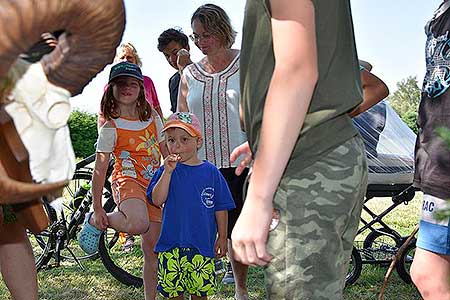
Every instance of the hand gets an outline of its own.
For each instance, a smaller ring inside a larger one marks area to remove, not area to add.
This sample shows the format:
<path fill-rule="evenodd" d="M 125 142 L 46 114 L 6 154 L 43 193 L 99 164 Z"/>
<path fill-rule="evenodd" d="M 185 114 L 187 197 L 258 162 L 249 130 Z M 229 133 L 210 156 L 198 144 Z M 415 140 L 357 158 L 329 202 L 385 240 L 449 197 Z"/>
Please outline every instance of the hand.
<path fill-rule="evenodd" d="M 179 154 L 169 154 L 164 160 L 164 170 L 170 174 L 171 173 L 172 173 L 175 168 L 178 161 L 180 161 L 181 157 Z"/>
<path fill-rule="evenodd" d="M 97 210 L 94 210 L 94 214 L 91 217 L 90 223 L 95 227 L 100 230 L 106 230 L 106 229 L 109 225 L 109 223 L 107 215 L 104 209 L 102 208 L 101 208 Z"/>
<path fill-rule="evenodd" d="M 224 257 L 226 254 L 228 249 L 227 248 L 227 238 L 225 237 L 221 237 L 219 236 L 216 241 L 214 246 L 216 255 L 219 258 Z"/>
<path fill-rule="evenodd" d="M 230 159 L 232 163 L 238 159 L 241 155 L 244 155 L 243 158 L 239 164 L 236 168 L 235 172 L 238 176 L 242 173 L 245 168 L 249 166 L 253 158 L 252 157 L 252 153 L 248 142 L 245 142 L 233 150 L 230 156 Z"/>
<path fill-rule="evenodd" d="M 243 207 L 242 211 L 236 223 L 231 236 L 234 258 L 244 264 L 251 265 L 263 266 L 269 263 L 273 257 L 267 252 L 266 245 L 269 230 L 272 217 L 273 208 L 272 201 L 269 201 L 269 205 L 265 206 L 263 200 L 258 200 L 250 198 L 248 195 Z"/>
<path fill-rule="evenodd" d="M 180 72 L 191 62 L 190 58 L 190 54 L 188 50 L 183 48 L 177 52 L 177 65 L 178 69 Z"/>

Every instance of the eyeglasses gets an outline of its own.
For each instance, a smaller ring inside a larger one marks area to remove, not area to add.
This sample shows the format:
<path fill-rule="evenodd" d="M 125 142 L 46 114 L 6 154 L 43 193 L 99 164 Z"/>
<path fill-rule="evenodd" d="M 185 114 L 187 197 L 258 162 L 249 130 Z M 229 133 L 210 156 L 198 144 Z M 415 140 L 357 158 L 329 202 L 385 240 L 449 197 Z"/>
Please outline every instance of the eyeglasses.
<path fill-rule="evenodd" d="M 196 43 L 200 41 L 201 40 L 206 40 L 211 38 L 213 34 L 206 32 L 200 35 L 194 33 L 188 36 L 192 41 Z"/>

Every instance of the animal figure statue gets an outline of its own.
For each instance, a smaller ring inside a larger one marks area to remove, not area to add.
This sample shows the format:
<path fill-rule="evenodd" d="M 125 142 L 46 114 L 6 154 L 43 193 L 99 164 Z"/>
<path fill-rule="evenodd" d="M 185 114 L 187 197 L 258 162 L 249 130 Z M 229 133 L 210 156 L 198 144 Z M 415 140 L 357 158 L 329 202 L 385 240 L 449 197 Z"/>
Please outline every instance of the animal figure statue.
<path fill-rule="evenodd" d="M 35 232 L 43 229 L 47 225 L 37 220 L 43 213 L 39 198 L 62 188 L 72 176 L 75 163 L 67 123 L 70 112 L 69 98 L 80 93 L 93 77 L 112 61 L 122 36 L 125 24 L 125 14 L 123 0 L 82 0 L 72 1 L 50 0 L 0 0 L 0 88 L 0 205 L 12 204 L 20 222 Z M 35 63 L 30 63 L 20 58 L 20 54 L 24 53 L 39 40 L 44 32 L 64 32 L 59 37 L 55 49 Z M 0 213 L 0 235 L 2 226 Z"/>

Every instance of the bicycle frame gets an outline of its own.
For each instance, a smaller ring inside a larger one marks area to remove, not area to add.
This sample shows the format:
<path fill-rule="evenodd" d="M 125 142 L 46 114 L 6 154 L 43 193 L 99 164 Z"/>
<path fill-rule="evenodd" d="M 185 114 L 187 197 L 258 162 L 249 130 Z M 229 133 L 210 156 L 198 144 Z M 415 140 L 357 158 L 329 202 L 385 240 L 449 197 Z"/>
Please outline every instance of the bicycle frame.
<path fill-rule="evenodd" d="M 69 245 L 72 240 L 76 239 L 79 227 L 83 223 L 85 215 L 91 208 L 93 201 L 91 191 L 89 190 L 79 206 L 71 213 L 69 219 L 67 214 L 63 208 L 59 217 L 54 209 L 47 203 L 45 204 L 51 223 L 49 227 L 40 235 L 35 235 L 39 246 L 43 251 L 41 259 L 36 261 L 38 270 L 43 269 L 48 269 L 60 266 L 63 257 L 60 252 L 65 249 L 69 252 L 70 256 L 77 264 L 80 268 L 84 270 L 80 260 L 70 248 Z M 95 154 L 94 154 L 77 163 L 75 174 L 72 180 L 91 180 L 93 172 L 92 168 L 86 167 L 91 163 L 95 161 Z M 105 181 L 105 189 L 104 196 L 106 200 L 105 205 L 112 209 L 114 203 L 108 179 L 113 171 L 113 162 L 110 162 Z M 49 264 L 50 258 L 54 258 L 54 263 Z M 43 237 L 48 237 L 48 242 L 44 241 Z M 84 257 L 88 258 L 96 256 L 97 254 Z M 71 197 L 77 192 L 75 190 Z"/>

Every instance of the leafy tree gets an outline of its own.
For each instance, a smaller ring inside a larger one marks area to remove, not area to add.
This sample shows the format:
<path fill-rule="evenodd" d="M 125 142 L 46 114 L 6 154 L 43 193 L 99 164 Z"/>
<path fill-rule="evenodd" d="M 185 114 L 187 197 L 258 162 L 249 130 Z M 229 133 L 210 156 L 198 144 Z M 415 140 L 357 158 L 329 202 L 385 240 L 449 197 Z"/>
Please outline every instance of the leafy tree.
<path fill-rule="evenodd" d="M 418 85 L 417 81 L 416 76 L 410 76 L 397 83 L 397 89 L 389 98 L 389 102 L 401 117 L 408 112 L 415 111 L 417 112 L 418 106 L 420 102 L 421 96 L 421 91 Z"/>
<path fill-rule="evenodd" d="M 98 135 L 97 132 L 97 116 L 94 114 L 78 110 L 74 110 L 71 114 L 69 119 L 68 124 L 70 131 L 70 135 L 72 143 L 76 157 L 80 157 L 84 158 L 95 152 L 94 144 L 96 143 Z"/>
<path fill-rule="evenodd" d="M 417 111 L 407 111 L 401 118 L 416 135 L 418 134 L 417 119 L 418 115 Z"/>
<path fill-rule="evenodd" d="M 416 125 L 418 108 L 420 102 L 421 96 L 421 91 L 418 85 L 417 81 L 416 76 L 410 76 L 397 83 L 397 89 L 388 99 L 390 104 L 393 108 L 399 115 L 404 122 L 417 134 L 418 130 Z"/>

